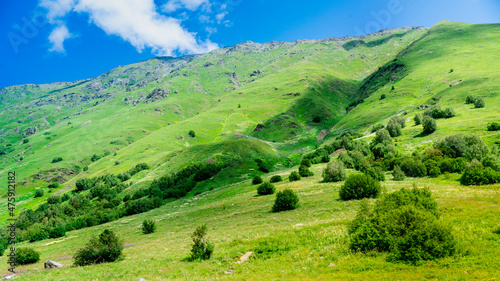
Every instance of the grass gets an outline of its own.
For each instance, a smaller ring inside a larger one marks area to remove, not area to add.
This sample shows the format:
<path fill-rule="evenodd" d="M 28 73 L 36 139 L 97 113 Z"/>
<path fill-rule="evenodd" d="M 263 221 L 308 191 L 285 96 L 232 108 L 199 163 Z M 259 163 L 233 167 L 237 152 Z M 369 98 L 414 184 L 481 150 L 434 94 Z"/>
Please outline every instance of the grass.
<path fill-rule="evenodd" d="M 251 185 L 250 181 L 221 187 L 194 197 L 179 200 L 152 211 L 91 228 L 68 232 L 66 237 L 33 243 L 30 245 L 41 252 L 41 263 L 18 267 L 20 271 L 34 270 L 19 276 L 19 280 L 52 280 L 56 279 L 73 280 L 91 279 L 110 280 L 128 280 L 141 277 L 150 280 L 176 279 L 205 280 L 217 278 L 238 279 L 304 279 L 311 280 L 333 278 L 355 280 L 363 279 L 384 280 L 390 278 L 417 280 L 424 278 L 453 279 L 483 279 L 498 275 L 499 261 L 495 258 L 500 254 L 499 235 L 492 232 L 498 225 L 500 202 L 499 185 L 482 188 L 471 188 L 460 186 L 457 182 L 458 175 L 441 176 L 436 179 L 408 179 L 403 182 L 387 181 L 383 183 L 387 192 L 410 187 L 416 183 L 419 187 L 428 186 L 438 202 L 443 221 L 452 224 L 460 249 L 459 254 L 453 257 L 426 263 L 419 267 L 387 262 L 385 254 L 372 253 L 366 254 L 351 253 L 348 249 L 347 223 L 354 218 L 360 201 L 340 201 L 338 193 L 341 183 L 321 183 L 321 172 L 325 164 L 312 166 L 315 176 L 291 183 L 287 180 L 275 184 L 278 191 L 289 187 L 298 193 L 301 205 L 296 210 L 279 213 L 270 213 L 274 196 L 256 196 L 256 186 Z M 80 268 L 70 267 L 72 260 L 63 258 L 74 255 L 75 249 L 106 228 L 111 229 L 124 239 L 124 243 L 133 245 L 124 248 L 125 259 L 117 262 Z M 203 262 L 186 262 L 190 249 L 190 235 L 199 224 L 207 224 L 211 241 L 215 244 L 215 251 L 211 260 Z M 141 231 L 142 221 L 146 218 L 156 220 L 157 232 L 144 236 Z M 66 265 L 62 269 L 38 271 L 48 259 L 57 260 Z M 233 262 L 246 251 L 259 251 L 246 263 L 238 265 Z M 267 175 L 266 180 L 276 173 L 285 178 L 295 168 Z M 231 275 L 223 274 L 229 268 L 236 272 Z M 2 264 L 2 270 L 6 271 L 6 265 Z M 336 266 L 328 267 L 331 262 Z"/>

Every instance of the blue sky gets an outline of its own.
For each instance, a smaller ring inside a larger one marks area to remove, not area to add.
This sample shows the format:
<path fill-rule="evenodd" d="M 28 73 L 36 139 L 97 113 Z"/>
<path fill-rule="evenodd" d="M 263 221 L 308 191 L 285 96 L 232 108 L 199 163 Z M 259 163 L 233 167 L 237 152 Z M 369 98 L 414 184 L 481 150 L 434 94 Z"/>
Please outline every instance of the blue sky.
<path fill-rule="evenodd" d="M 389 28 L 405 26 L 431 26 L 442 20 L 481 23 L 500 23 L 500 0 L 356 0 L 344 1 L 322 0 L 305 1 L 291 0 L 38 0 L 3 0 L 0 4 L 0 87 L 30 83 L 44 83 L 75 80 L 94 77 L 115 67 L 148 59 L 155 56 L 200 53 L 250 40 L 255 42 L 282 41 L 294 41 L 298 39 L 320 39 L 330 37 L 354 36 Z"/>

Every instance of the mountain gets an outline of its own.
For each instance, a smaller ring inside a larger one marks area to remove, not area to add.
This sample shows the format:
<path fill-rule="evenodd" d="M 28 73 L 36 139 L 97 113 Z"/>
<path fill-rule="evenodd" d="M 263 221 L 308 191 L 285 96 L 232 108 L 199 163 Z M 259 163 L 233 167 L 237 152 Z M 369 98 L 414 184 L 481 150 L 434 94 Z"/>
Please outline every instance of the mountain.
<path fill-rule="evenodd" d="M 18 234 L 23 246 L 32 246 L 41 251 L 43 259 L 69 260 L 77 248 L 103 229 L 112 229 L 125 239 L 125 260 L 103 266 L 89 266 L 90 275 L 72 267 L 19 276 L 31 280 L 79 280 L 92 277 L 106 280 L 145 279 L 211 279 L 227 277 L 224 271 L 234 268 L 236 279 L 368 279 L 471 278 L 482 279 L 498 274 L 498 229 L 498 183 L 475 188 L 463 186 L 459 182 L 466 165 L 479 165 L 464 155 L 461 172 L 445 171 L 440 161 L 448 161 L 445 150 L 433 149 L 436 143 L 451 135 L 476 135 L 468 139 L 471 153 L 497 155 L 500 138 L 498 131 L 488 130 L 487 126 L 500 120 L 500 71 L 497 65 L 500 52 L 500 24 L 470 24 L 444 21 L 430 28 L 408 27 L 386 30 L 365 36 L 263 43 L 246 42 L 205 54 L 180 57 L 159 57 L 114 69 L 95 78 L 61 83 L 17 85 L 0 89 L 0 177 L 5 178 L 9 172 L 16 172 L 16 213 L 20 216 Z M 372 167 L 388 178 L 383 184 L 387 193 L 411 186 L 429 187 L 440 207 L 441 221 L 453 225 L 459 246 L 458 255 L 422 265 L 417 275 L 413 266 L 388 262 L 386 253 L 363 254 L 351 252 L 347 228 L 362 203 L 355 201 L 341 201 L 338 193 L 343 183 L 323 183 L 322 173 L 326 165 L 320 160 L 331 158 L 346 162 L 354 161 L 347 174 Z M 250 179 L 257 175 L 268 181 L 279 174 L 284 180 L 275 184 L 277 190 L 294 189 L 301 200 L 298 210 L 278 214 L 269 212 L 274 198 L 258 196 Z M 214 259 L 201 263 L 187 263 L 190 233 L 200 224 L 208 224 L 215 246 Z M 393 166 L 403 164 L 406 157 L 420 163 L 426 171 L 439 166 L 437 177 L 409 177 L 400 182 L 392 180 Z M 407 122 L 398 135 L 382 146 L 384 157 L 375 156 L 376 127 L 389 126 L 395 116 Z M 446 118 L 435 117 L 437 131 L 428 134 L 412 121 L 416 115 L 434 114 L 430 110 L 453 112 Z M 304 159 L 312 160 L 312 175 L 294 183 L 287 178 Z M 67 227 L 66 237 L 29 243 L 25 240 L 59 226 Z M 149 237 L 140 233 L 140 225 L 144 219 L 155 219 L 160 229 Z M 256 254 L 249 262 L 235 268 L 234 259 L 251 250 Z M 7 185 L 1 185 L 0 208 L 7 208 Z M 469 97 L 483 99 L 485 107 L 477 107 L 464 101 Z M 0 217 L 5 223 L 9 214 L 3 211 Z M 21 268 L 37 269 L 39 263 Z M 58 203 L 47 203 L 49 198 L 56 198 Z"/>

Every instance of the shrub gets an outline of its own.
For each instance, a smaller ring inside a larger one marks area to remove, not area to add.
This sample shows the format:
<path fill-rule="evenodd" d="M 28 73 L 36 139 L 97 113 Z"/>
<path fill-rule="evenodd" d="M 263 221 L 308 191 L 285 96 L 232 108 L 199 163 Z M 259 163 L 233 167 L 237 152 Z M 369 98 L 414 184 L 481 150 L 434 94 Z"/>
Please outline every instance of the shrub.
<path fill-rule="evenodd" d="M 308 167 L 304 166 L 301 165 L 299 168 L 299 175 L 302 177 L 307 177 L 312 176 L 315 174 L 311 171 L 310 171 Z"/>
<path fill-rule="evenodd" d="M 149 234 L 154 233 L 154 232 L 156 229 L 155 221 L 151 219 L 149 220 L 144 220 L 142 226 L 142 230 L 143 234 Z"/>
<path fill-rule="evenodd" d="M 282 181 L 282 177 L 280 175 L 276 175 L 272 177 L 271 176 L 270 183 L 274 183 Z"/>
<path fill-rule="evenodd" d="M 385 181 L 385 175 L 381 168 L 379 167 L 370 167 L 364 171 L 365 174 L 371 177 L 376 180 L 381 181 Z"/>
<path fill-rule="evenodd" d="M 466 99 L 466 104 L 474 104 L 475 100 L 475 99 L 472 95 L 468 95 Z"/>
<path fill-rule="evenodd" d="M 57 238 L 65 236 L 66 232 L 66 229 L 63 227 L 55 227 L 49 231 L 49 238 Z"/>
<path fill-rule="evenodd" d="M 345 201 L 349 200 L 353 200 L 367 198 L 377 198 L 381 191 L 381 187 L 380 182 L 365 174 L 357 173 L 359 174 L 352 174 L 348 176 L 344 184 L 341 188 L 339 194 L 341 199 Z"/>
<path fill-rule="evenodd" d="M 405 179 L 405 175 L 403 171 L 401 169 L 399 165 L 398 165 L 394 167 L 393 174 L 393 180 L 396 181 L 403 181 Z"/>
<path fill-rule="evenodd" d="M 126 202 L 130 200 L 131 198 L 132 197 L 128 194 L 124 196 L 123 201 L 124 202 Z"/>
<path fill-rule="evenodd" d="M 55 182 L 50 184 L 49 183 L 48 188 L 58 188 L 59 187 L 59 183 L 57 182 Z"/>
<path fill-rule="evenodd" d="M 68 201 L 70 199 L 70 195 L 68 193 L 64 193 L 61 198 L 61 201 L 64 202 Z"/>
<path fill-rule="evenodd" d="M 405 126 L 405 122 L 404 119 L 400 116 L 393 116 L 389 121 L 386 127 L 386 128 L 389 133 L 391 137 L 396 137 L 400 136 L 402 132 L 402 128 L 406 127 Z"/>
<path fill-rule="evenodd" d="M 60 197 L 56 195 L 52 195 L 47 198 L 47 203 L 50 204 L 59 204 L 60 202 Z"/>
<path fill-rule="evenodd" d="M 456 116 L 455 111 L 451 108 L 447 108 L 443 111 L 442 116 L 444 118 L 451 118 Z"/>
<path fill-rule="evenodd" d="M 493 154 L 488 154 L 484 159 L 483 157 L 482 163 L 485 168 L 488 167 L 489 167 L 496 171 L 500 171 L 500 158 L 497 156 Z"/>
<path fill-rule="evenodd" d="M 77 251 L 74 258 L 74 266 L 83 266 L 93 264 L 97 264 L 107 262 L 112 262 L 117 260 L 122 254 L 123 247 L 121 242 L 119 238 L 110 230 L 106 229 L 97 237 L 92 237 L 88 243 L 82 248 Z"/>
<path fill-rule="evenodd" d="M 301 180 L 301 177 L 299 173 L 295 171 L 293 171 L 289 176 L 289 180 L 290 182 L 297 181 Z"/>
<path fill-rule="evenodd" d="M 429 116 L 435 119 L 446 118 L 451 118 L 455 116 L 455 113 L 453 109 L 451 108 L 447 108 L 444 110 L 443 110 L 438 106 L 433 106 L 425 111 L 424 114 L 424 115 Z"/>
<path fill-rule="evenodd" d="M 365 252 L 375 250 L 389 253 L 389 259 L 413 264 L 417 264 L 424 260 L 431 260 L 452 255 L 456 250 L 456 243 L 449 227 L 438 222 L 439 215 L 436 202 L 431 196 L 430 190 L 414 188 L 410 190 L 402 189 L 386 196 L 376 202 L 375 207 L 371 211 L 366 201 L 362 202 L 361 208 L 349 227 L 350 241 L 349 246 L 351 250 Z"/>
<path fill-rule="evenodd" d="M 35 233 L 29 237 L 29 242 L 34 242 L 44 240 L 49 238 L 49 234 L 43 231 L 40 231 Z"/>
<path fill-rule="evenodd" d="M 494 122 L 492 123 L 487 126 L 487 130 L 490 131 L 499 131 L 500 129 L 500 123 Z"/>
<path fill-rule="evenodd" d="M 386 98 L 386 95 L 384 94 L 382 94 L 380 98 L 380 100 L 382 100 Z"/>
<path fill-rule="evenodd" d="M 423 133 L 426 134 L 430 134 L 436 131 L 437 129 L 437 125 L 436 121 L 432 118 L 428 116 L 424 116 L 422 121 L 423 129 Z"/>
<path fill-rule="evenodd" d="M 429 177 L 434 178 L 438 177 L 441 173 L 441 171 L 439 167 L 437 166 L 432 166 L 428 169 L 428 173 Z"/>
<path fill-rule="evenodd" d="M 374 125 L 371 129 L 371 133 L 373 133 L 377 132 L 377 131 L 382 129 L 386 127 L 385 126 L 381 124 L 378 124 Z"/>
<path fill-rule="evenodd" d="M 23 140 L 23 144 L 29 143 L 29 139 L 25 138 Z"/>
<path fill-rule="evenodd" d="M 31 248 L 17 248 L 15 252 L 16 263 L 20 265 L 30 264 L 38 262 L 40 259 L 40 253 Z"/>
<path fill-rule="evenodd" d="M 34 198 L 41 197 L 44 195 L 44 191 L 41 189 L 36 189 L 35 192 Z"/>
<path fill-rule="evenodd" d="M 419 160 L 412 158 L 407 157 L 402 160 L 400 164 L 400 167 L 407 177 L 425 177 L 427 174 L 427 169 L 425 165 Z"/>
<path fill-rule="evenodd" d="M 278 212 L 296 209 L 298 207 L 299 199 L 295 192 L 289 189 L 285 189 L 285 190 L 278 192 L 276 198 L 275 202 L 272 208 L 272 212 Z"/>
<path fill-rule="evenodd" d="M 329 163 L 330 161 L 331 160 L 329 155 L 323 155 L 321 158 L 321 162 L 324 163 Z"/>
<path fill-rule="evenodd" d="M 477 108 L 483 108 L 485 107 L 485 103 L 483 99 L 479 97 L 475 99 L 474 103 L 474 107 Z"/>
<path fill-rule="evenodd" d="M 491 184 L 500 183 L 500 172 L 495 171 L 489 167 L 483 169 L 476 167 L 468 167 L 464 172 L 459 182 L 463 185 L 486 185 Z"/>
<path fill-rule="evenodd" d="M 310 167 L 312 166 L 311 161 L 308 159 L 303 159 L 301 163 L 301 166 L 305 166 L 309 168 Z"/>
<path fill-rule="evenodd" d="M 214 247 L 209 241 L 206 237 L 207 229 L 206 225 L 202 225 L 197 227 L 191 237 L 193 241 L 193 246 L 192 246 L 190 259 L 191 261 L 198 260 L 206 260 L 210 259 L 214 249 Z"/>
<path fill-rule="evenodd" d="M 389 133 L 386 129 L 381 129 L 376 132 L 376 135 L 371 144 L 372 146 L 372 147 L 378 144 L 380 144 L 391 143 L 392 141 L 391 135 Z"/>
<path fill-rule="evenodd" d="M 133 176 L 138 173 L 144 170 L 146 170 L 150 169 L 150 166 L 148 164 L 144 163 L 139 163 L 133 168 L 128 171 L 128 174 L 131 176 Z"/>
<path fill-rule="evenodd" d="M 337 182 L 345 180 L 346 176 L 346 174 L 345 167 L 343 163 L 338 161 L 335 161 L 328 163 L 327 167 L 323 170 L 323 182 Z"/>
<path fill-rule="evenodd" d="M 355 160 L 350 157 L 348 153 L 344 152 L 343 152 L 339 154 L 338 161 L 339 161 L 344 164 L 345 167 L 350 168 L 354 168 L 355 164 L 354 161 Z"/>
<path fill-rule="evenodd" d="M 188 133 L 188 136 L 192 138 L 196 137 L 195 136 L 195 132 L 192 130 L 191 129 Z"/>
<path fill-rule="evenodd" d="M 414 124 L 417 126 L 421 124 L 422 122 L 423 117 L 422 116 L 421 114 L 416 114 L 413 120 L 414 120 Z"/>
<path fill-rule="evenodd" d="M 252 180 L 252 184 L 257 185 L 257 184 L 261 184 L 263 181 L 261 177 L 259 176 L 255 176 Z"/>
<path fill-rule="evenodd" d="M 270 195 L 275 193 L 275 189 L 274 185 L 268 182 L 265 182 L 260 185 L 259 186 L 257 190 L 258 195 Z"/>
<path fill-rule="evenodd" d="M 54 157 L 51 163 L 55 163 L 60 162 L 63 160 L 61 157 Z"/>

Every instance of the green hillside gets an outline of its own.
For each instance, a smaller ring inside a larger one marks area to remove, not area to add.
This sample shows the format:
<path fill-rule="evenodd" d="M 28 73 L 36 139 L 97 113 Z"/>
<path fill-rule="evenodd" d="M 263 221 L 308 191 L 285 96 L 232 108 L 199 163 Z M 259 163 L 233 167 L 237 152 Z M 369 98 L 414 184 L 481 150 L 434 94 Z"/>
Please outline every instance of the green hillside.
<path fill-rule="evenodd" d="M 32 247 L 42 254 L 39 262 L 18 267 L 19 280 L 139 280 L 211 280 L 215 279 L 258 280 L 400 279 L 405 280 L 439 279 L 450 280 L 488 279 L 499 275 L 500 159 L 500 135 L 492 124 L 500 122 L 500 70 L 497 66 L 500 52 L 500 24 L 473 24 L 441 22 L 432 28 L 410 27 L 387 30 L 365 36 L 263 43 L 246 42 L 205 54 L 176 58 L 160 57 L 114 69 L 95 78 L 62 83 L 20 85 L 0 89 L 0 177 L 5 179 L 9 172 L 16 172 L 16 215 L 20 217 L 17 233 L 20 247 Z M 375 210 L 380 202 L 401 188 L 427 187 L 438 204 L 436 224 L 453 234 L 455 246 L 453 255 L 425 260 L 415 264 L 394 260 L 393 249 L 383 252 L 381 245 L 363 252 L 352 249 L 352 221 L 361 216 L 366 204 Z M 72 267 L 76 250 L 106 228 L 114 231 L 126 246 L 120 261 L 84 267 Z M 323 170 L 332 163 L 342 163 L 349 175 L 362 173 L 381 182 L 382 187 L 378 199 L 343 201 L 339 191 L 347 182 L 323 182 Z M 277 191 L 292 189 L 300 200 L 298 209 L 279 213 L 270 212 L 276 196 L 258 196 L 252 180 L 256 175 L 267 181 L 279 174 L 283 180 L 274 184 Z M 197 226 L 205 224 L 215 249 L 211 260 L 189 262 L 191 235 Z M 303 174 L 300 181 L 289 181 L 291 171 L 304 172 L 304 162 L 312 162 L 312 175 Z M 66 228 L 66 236 L 30 240 L 57 227 Z M 149 235 L 141 234 L 141 224 L 146 219 L 156 220 L 157 231 Z M 414 125 L 416 115 L 436 123 L 435 131 L 425 133 L 423 124 Z M 41 270 L 44 260 L 54 260 L 65 264 L 63 269 Z M 7 183 L 0 187 L 0 208 L 7 210 Z M 249 261 L 239 264 L 234 263 L 247 251 L 253 252 Z M 5 224 L 9 216 L 8 212 L 1 212 L 0 219 Z M 404 175 L 401 180 L 395 178 L 397 168 Z M 7 275 L 7 266 L 4 261 L 0 267 Z M 474 105 L 479 100 L 485 101 L 483 106 Z"/>

